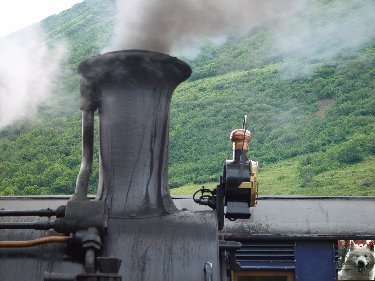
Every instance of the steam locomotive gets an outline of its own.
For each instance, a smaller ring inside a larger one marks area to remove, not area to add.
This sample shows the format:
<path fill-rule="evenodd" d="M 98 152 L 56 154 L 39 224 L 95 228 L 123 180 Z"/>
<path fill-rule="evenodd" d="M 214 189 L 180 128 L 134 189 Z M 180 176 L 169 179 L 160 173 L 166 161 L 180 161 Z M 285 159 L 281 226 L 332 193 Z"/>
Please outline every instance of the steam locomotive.
<path fill-rule="evenodd" d="M 82 161 L 75 192 L 71 197 L 0 197 L 0 280 L 55 281 L 144 281 L 148 280 L 223 281 L 227 280 L 250 281 L 336 280 L 338 259 L 336 242 L 340 239 L 375 239 L 374 213 L 375 213 L 374 197 L 262 197 L 257 195 L 257 162 L 248 159 L 247 154 L 251 134 L 247 129 L 245 116 L 242 128 L 232 132 L 230 138 L 233 143 L 233 159 L 225 161 L 219 183 L 213 191 L 203 188 L 196 192 L 193 199 L 183 197 L 171 198 L 167 183 L 169 108 L 172 94 L 176 87 L 190 76 L 191 68 L 184 62 L 164 54 L 140 50 L 114 52 L 90 58 L 80 64 L 78 69 L 81 77 L 82 143 Z M 87 193 L 93 158 L 94 112 L 99 112 L 100 126 L 100 177 L 96 198 L 91 198 Z"/>

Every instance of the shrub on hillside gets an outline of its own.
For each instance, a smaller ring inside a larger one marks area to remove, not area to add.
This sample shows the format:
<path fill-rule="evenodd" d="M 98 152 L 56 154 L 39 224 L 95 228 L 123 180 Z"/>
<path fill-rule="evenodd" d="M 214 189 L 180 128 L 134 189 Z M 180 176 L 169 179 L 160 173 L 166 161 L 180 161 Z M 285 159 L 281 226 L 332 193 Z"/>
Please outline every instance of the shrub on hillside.
<path fill-rule="evenodd" d="M 334 155 L 334 159 L 340 164 L 351 164 L 359 162 L 363 160 L 365 154 L 367 154 L 367 148 L 368 148 L 366 144 L 368 143 L 367 137 L 361 134 L 357 134 L 359 135 L 354 135 L 350 140 L 341 144 L 335 148 L 333 148 L 331 153 L 335 154 Z"/>

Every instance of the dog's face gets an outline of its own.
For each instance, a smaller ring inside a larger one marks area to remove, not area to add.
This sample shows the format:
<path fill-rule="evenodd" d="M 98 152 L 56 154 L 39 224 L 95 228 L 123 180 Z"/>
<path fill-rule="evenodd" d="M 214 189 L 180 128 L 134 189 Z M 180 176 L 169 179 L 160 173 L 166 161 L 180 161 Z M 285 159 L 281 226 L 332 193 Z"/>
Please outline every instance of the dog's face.
<path fill-rule="evenodd" d="M 363 274 L 365 274 L 370 271 L 374 268 L 375 262 L 374 251 L 372 247 L 368 246 L 364 245 L 366 246 L 355 246 L 350 248 L 345 260 L 346 264 L 350 265 L 352 269 L 355 269 L 358 273 Z"/>

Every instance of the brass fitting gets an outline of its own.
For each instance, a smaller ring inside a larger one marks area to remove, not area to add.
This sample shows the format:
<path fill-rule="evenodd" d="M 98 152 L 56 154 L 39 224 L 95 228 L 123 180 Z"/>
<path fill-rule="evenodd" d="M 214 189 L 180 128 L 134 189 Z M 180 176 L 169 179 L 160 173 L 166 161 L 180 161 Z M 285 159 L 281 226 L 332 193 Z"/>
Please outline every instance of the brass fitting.
<path fill-rule="evenodd" d="M 237 130 L 233 130 L 230 135 L 230 139 L 233 143 L 233 150 L 238 149 L 242 149 L 242 147 L 244 151 L 248 151 L 249 144 L 252 138 L 252 136 L 249 130 L 246 130 L 246 133 L 244 129 L 235 129 Z"/>

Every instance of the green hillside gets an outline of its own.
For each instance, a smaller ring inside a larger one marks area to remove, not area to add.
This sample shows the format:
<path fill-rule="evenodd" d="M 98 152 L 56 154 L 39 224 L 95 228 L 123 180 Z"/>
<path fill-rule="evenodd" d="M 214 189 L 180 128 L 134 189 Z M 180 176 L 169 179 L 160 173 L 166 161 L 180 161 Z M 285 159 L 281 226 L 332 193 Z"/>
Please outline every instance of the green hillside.
<path fill-rule="evenodd" d="M 357 163 L 343 166 L 339 169 L 332 169 L 315 175 L 310 181 L 308 186 L 301 184 L 301 180 L 299 176 L 299 170 L 301 157 L 297 157 L 265 166 L 260 169 L 259 186 L 259 194 L 266 195 L 272 194 L 281 195 L 297 195 L 320 196 L 374 196 L 374 168 L 375 156 L 370 156 Z M 188 184 L 171 190 L 172 195 L 191 195 L 202 186 L 212 189 L 216 187 L 217 183 L 194 184 Z"/>
<path fill-rule="evenodd" d="M 260 162 L 260 192 L 264 194 L 351 195 L 375 195 L 375 55 L 375 40 L 370 40 L 354 51 L 346 50 L 324 62 L 302 62 L 315 64 L 317 70 L 310 76 L 284 79 L 282 73 L 284 65 L 281 56 L 273 55 L 274 51 L 269 31 L 262 29 L 258 29 L 242 39 L 231 39 L 222 46 L 206 45 L 199 56 L 194 59 L 187 59 L 193 70 L 191 78 L 177 89 L 173 97 L 171 110 L 169 182 L 171 188 L 189 184 L 194 187 L 218 180 L 223 160 L 231 157 L 231 145 L 228 133 L 241 126 L 244 113 L 249 115 L 249 127 L 253 135 L 249 153 L 250 157 Z M 73 191 L 80 164 L 80 116 L 78 103 L 79 77 L 75 73 L 64 76 L 55 94 L 61 101 L 58 108 L 43 108 L 43 119 L 36 123 L 21 122 L 0 132 L 0 194 L 69 194 Z M 60 14 L 47 18 L 43 23 L 51 42 L 64 37 L 68 41 L 71 51 L 65 63 L 65 67 L 75 72 L 78 62 L 98 53 L 110 42 L 115 11 L 114 0 L 87 0 Z M 94 192 L 98 181 L 97 148 L 96 157 L 90 188 Z M 317 9 L 324 9 L 324 4 L 317 4 Z"/>

